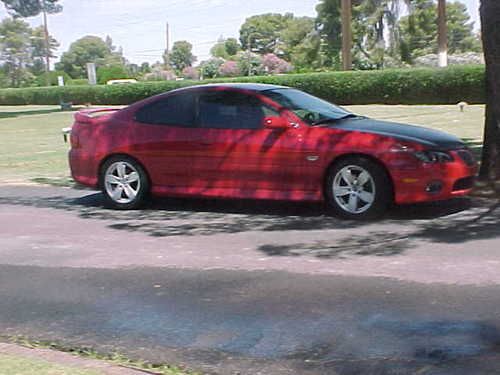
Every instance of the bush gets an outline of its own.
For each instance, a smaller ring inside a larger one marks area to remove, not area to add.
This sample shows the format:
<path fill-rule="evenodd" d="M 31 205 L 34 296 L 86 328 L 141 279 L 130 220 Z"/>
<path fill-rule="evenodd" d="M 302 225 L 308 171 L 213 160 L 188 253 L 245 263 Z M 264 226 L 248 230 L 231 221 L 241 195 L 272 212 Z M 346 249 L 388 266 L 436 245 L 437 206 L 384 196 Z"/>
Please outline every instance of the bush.
<path fill-rule="evenodd" d="M 143 78 L 146 81 L 158 81 L 175 80 L 177 77 L 175 73 L 173 71 L 169 70 L 153 70 L 153 71 L 144 75 Z"/>
<path fill-rule="evenodd" d="M 226 61 L 219 66 L 219 70 L 218 71 L 221 77 L 234 77 L 242 74 L 238 66 L 238 63 L 234 61 L 228 60 L 230 61 Z"/>
<path fill-rule="evenodd" d="M 290 72 L 293 69 L 292 65 L 288 62 L 271 53 L 267 53 L 269 54 L 264 55 L 262 59 L 262 64 L 266 72 L 272 74 L 281 74 Z"/>
<path fill-rule="evenodd" d="M 78 86 L 8 89 L 0 89 L 0 105 L 48 104 L 57 104 L 61 101 L 70 101 L 76 104 L 89 103 L 101 105 L 110 104 L 128 104 L 147 97 L 174 89 L 196 84 L 220 82 L 257 82 L 295 87 L 332 102 L 340 104 L 453 104 L 463 101 L 471 103 L 485 103 L 485 93 L 484 66 L 457 66 L 444 69 L 401 69 L 373 71 L 334 72 L 322 73 L 294 74 L 275 76 L 245 77 L 199 81 L 174 81 L 148 82 L 126 85 L 96 86 Z"/>
<path fill-rule="evenodd" d="M 200 76 L 200 73 L 198 69 L 190 66 L 190 67 L 183 68 L 182 75 L 185 79 L 192 80 L 198 80 Z"/>
<path fill-rule="evenodd" d="M 57 86 L 58 84 L 58 76 L 62 76 L 64 80 L 64 83 L 67 84 L 71 79 L 69 75 L 63 71 L 51 71 L 47 73 L 43 73 L 36 78 L 36 86 L 42 87 L 47 85 L 47 74 L 48 76 L 50 85 L 53 86 Z"/>
<path fill-rule="evenodd" d="M 88 79 L 70 79 L 66 84 L 66 85 L 75 86 L 89 85 Z"/>
<path fill-rule="evenodd" d="M 106 84 L 109 80 L 120 79 L 125 79 L 130 78 L 122 65 L 113 65 L 111 66 L 102 66 L 97 69 L 97 80 L 99 84 Z"/>

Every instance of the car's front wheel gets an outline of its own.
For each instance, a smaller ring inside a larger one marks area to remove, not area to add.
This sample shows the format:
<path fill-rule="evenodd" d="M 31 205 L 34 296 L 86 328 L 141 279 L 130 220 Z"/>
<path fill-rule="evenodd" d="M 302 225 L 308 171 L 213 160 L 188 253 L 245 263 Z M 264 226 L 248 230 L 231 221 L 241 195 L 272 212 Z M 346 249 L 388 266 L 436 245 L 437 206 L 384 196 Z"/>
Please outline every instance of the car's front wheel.
<path fill-rule="evenodd" d="M 100 182 L 102 191 L 107 203 L 112 207 L 118 209 L 135 209 L 141 206 L 147 197 L 149 190 L 149 182 L 146 174 L 143 168 L 134 160 L 125 156 L 117 156 L 109 159 L 105 162 L 101 169 Z"/>
<path fill-rule="evenodd" d="M 345 218 L 354 219 L 371 219 L 382 215 L 388 208 L 392 200 L 392 185 L 389 177 L 383 167 L 369 159 L 355 156 L 345 158 L 333 165 L 329 172 L 326 185 L 326 194 L 327 202 L 336 214 Z"/>

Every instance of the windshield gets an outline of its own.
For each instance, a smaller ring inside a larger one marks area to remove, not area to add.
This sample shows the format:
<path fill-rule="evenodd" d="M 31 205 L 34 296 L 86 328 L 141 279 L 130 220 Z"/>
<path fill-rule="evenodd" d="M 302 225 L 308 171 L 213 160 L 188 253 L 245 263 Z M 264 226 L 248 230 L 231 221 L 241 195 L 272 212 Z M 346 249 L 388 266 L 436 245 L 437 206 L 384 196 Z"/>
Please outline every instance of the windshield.
<path fill-rule="evenodd" d="M 294 112 L 297 116 L 310 125 L 317 125 L 325 122 L 332 121 L 355 116 L 354 114 L 340 107 L 301 91 L 293 89 L 285 89 L 266 90 L 264 94 L 277 103 Z"/>

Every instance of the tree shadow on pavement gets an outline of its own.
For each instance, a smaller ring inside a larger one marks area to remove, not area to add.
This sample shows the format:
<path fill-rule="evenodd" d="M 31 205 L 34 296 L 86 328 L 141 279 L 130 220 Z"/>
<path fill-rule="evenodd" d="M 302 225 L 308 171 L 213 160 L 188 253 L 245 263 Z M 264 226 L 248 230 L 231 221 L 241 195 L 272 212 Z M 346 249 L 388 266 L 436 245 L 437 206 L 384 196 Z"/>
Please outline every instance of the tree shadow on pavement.
<path fill-rule="evenodd" d="M 341 258 L 360 255 L 383 256 L 399 255 L 412 248 L 420 241 L 435 243 L 457 244 L 472 241 L 500 237 L 500 203 L 490 204 L 475 201 L 472 205 L 468 200 L 453 202 L 444 202 L 436 212 L 444 215 L 431 216 L 434 205 L 412 206 L 402 206 L 397 208 L 389 214 L 386 223 L 393 223 L 399 220 L 402 225 L 407 221 L 409 232 L 403 233 L 399 230 L 370 231 L 366 233 L 357 233 L 353 236 L 346 237 L 331 243 L 319 240 L 314 242 L 289 244 L 270 244 L 262 245 L 257 249 L 270 256 L 297 256 L 306 255 L 321 258 Z M 421 214 L 421 218 L 427 217 L 426 221 L 410 219 L 417 213 Z M 458 208 L 454 213 L 452 207 Z"/>
<path fill-rule="evenodd" d="M 102 220 L 104 225 L 112 229 L 143 233 L 156 237 L 208 235 L 257 231 L 272 232 L 331 230 L 353 230 L 349 234 L 332 243 L 320 238 L 314 241 L 290 244 L 282 235 L 279 243 L 262 244 L 257 249 L 269 256 L 313 256 L 319 258 L 335 258 L 353 256 L 389 256 L 401 254 L 414 246 L 417 241 L 425 241 L 437 243 L 458 243 L 470 240 L 500 237 L 500 206 L 484 200 L 462 198 L 443 202 L 395 207 L 383 218 L 375 222 L 361 222 L 339 219 L 330 215 L 322 204 L 224 199 L 154 199 L 146 209 L 129 211 L 119 211 L 106 208 L 102 193 L 91 193 L 74 199 L 59 195 L 41 197 L 20 195 L 12 197 L 0 197 L 0 204 L 17 205 L 57 209 L 74 212 L 81 218 Z"/>
<path fill-rule="evenodd" d="M 352 256 L 389 256 L 401 254 L 412 246 L 406 235 L 389 234 L 385 232 L 370 232 L 365 236 L 357 236 L 345 237 L 334 243 L 328 243 L 324 241 L 318 241 L 311 243 L 305 243 L 286 245 L 262 245 L 257 249 L 269 256 L 299 256 L 306 255 L 324 259 L 333 258 L 346 258 Z"/>

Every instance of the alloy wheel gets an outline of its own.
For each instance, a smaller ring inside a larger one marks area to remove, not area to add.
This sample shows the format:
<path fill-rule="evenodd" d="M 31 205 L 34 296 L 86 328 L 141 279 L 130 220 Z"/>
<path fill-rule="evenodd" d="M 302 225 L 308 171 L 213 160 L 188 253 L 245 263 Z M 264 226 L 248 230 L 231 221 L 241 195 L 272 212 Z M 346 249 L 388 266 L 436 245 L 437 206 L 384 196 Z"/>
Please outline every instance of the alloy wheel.
<path fill-rule="evenodd" d="M 123 161 L 118 161 L 110 165 L 105 172 L 104 179 L 105 189 L 108 196 L 115 202 L 121 204 L 127 204 L 133 202 L 139 193 L 141 186 L 141 182 L 138 170 L 130 163 Z"/>
<path fill-rule="evenodd" d="M 370 209 L 375 199 L 376 192 L 374 179 L 366 169 L 356 165 L 348 165 L 339 170 L 337 174 L 335 175 L 332 188 L 333 192 L 333 196 L 337 204 L 345 211 L 351 214 L 360 214 Z"/>

